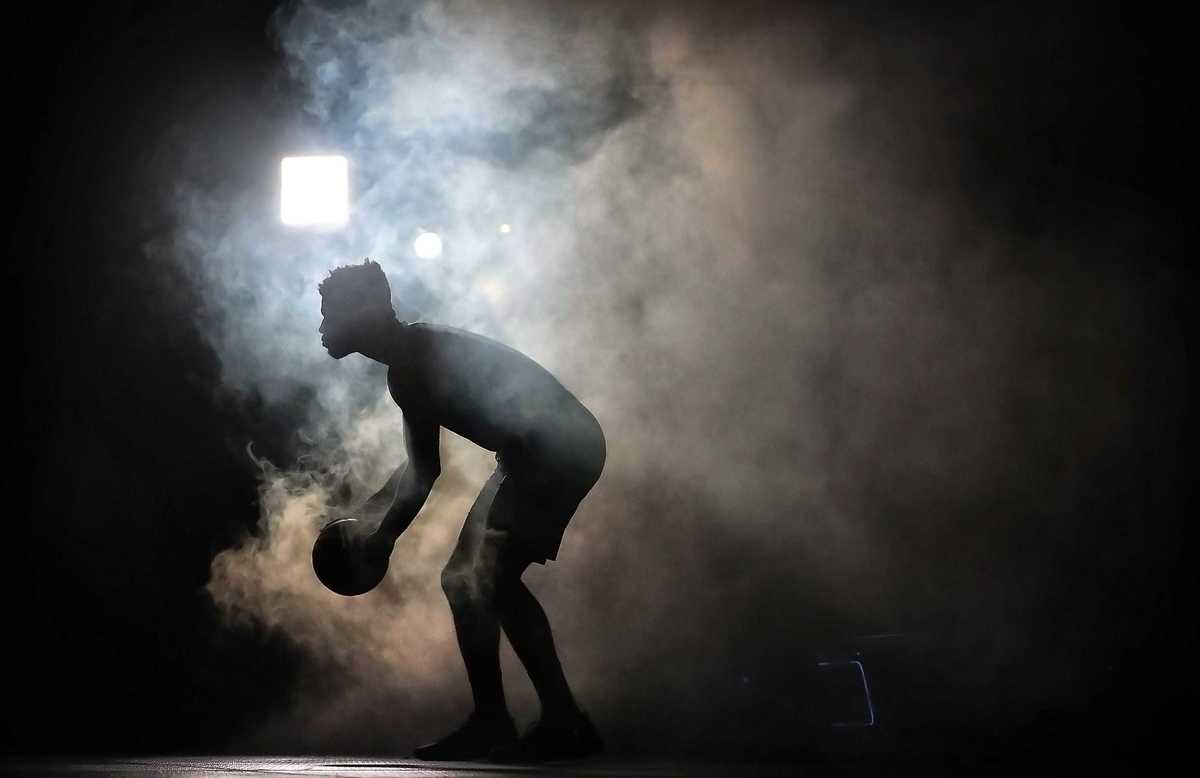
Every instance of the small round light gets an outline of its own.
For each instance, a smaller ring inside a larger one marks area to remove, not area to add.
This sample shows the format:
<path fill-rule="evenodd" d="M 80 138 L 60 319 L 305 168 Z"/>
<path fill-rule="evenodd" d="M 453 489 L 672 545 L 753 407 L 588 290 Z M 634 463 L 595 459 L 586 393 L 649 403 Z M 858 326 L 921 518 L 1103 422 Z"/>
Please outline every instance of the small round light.
<path fill-rule="evenodd" d="M 425 259 L 431 259 L 436 258 L 442 254 L 443 248 L 443 244 L 442 240 L 438 234 L 433 232 L 425 231 L 420 234 L 415 240 L 413 246 L 414 250 L 418 257 Z"/>
<path fill-rule="evenodd" d="M 499 232 L 503 234 L 507 234 L 511 233 L 512 229 L 511 225 L 507 223 L 499 225 Z"/>

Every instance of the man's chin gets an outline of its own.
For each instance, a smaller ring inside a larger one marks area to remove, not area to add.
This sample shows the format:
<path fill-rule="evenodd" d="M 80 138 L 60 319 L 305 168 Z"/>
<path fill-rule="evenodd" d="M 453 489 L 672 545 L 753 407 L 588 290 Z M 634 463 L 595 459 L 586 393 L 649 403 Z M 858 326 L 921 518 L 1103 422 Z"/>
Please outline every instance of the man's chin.
<path fill-rule="evenodd" d="M 341 350 L 337 350 L 331 347 L 326 347 L 327 354 L 333 358 L 339 360 L 351 353 L 350 351 Z"/>

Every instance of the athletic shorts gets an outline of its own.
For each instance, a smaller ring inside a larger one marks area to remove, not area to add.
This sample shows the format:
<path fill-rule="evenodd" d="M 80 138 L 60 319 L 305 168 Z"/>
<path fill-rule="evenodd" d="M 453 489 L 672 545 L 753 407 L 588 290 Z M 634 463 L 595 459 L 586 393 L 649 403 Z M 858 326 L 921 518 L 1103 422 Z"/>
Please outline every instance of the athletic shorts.
<path fill-rule="evenodd" d="M 578 412 L 545 427 L 516 446 L 497 453 L 497 468 L 480 496 L 491 495 L 491 501 L 486 512 L 485 527 L 505 530 L 528 561 L 543 563 L 556 558 L 566 528 L 580 503 L 600 477 L 606 457 L 606 443 L 600 426 L 591 414 L 580 406 Z"/>

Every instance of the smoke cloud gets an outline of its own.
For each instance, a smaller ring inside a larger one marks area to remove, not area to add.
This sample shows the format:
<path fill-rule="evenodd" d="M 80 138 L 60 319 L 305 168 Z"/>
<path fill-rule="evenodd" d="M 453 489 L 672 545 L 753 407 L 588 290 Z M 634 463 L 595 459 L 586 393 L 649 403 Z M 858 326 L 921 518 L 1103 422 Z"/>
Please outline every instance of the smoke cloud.
<path fill-rule="evenodd" d="M 1115 461 L 1142 439 L 1123 419 L 1141 388 L 1131 362 L 1150 336 L 1121 325 L 1142 298 L 1116 265 L 1082 261 L 1114 251 L 1106 236 L 1024 239 L 963 196 L 964 157 L 948 106 L 969 112 L 980 98 L 843 19 L 798 10 L 783 18 L 733 20 L 703 7 L 536 3 L 298 3 L 277 12 L 270 27 L 288 72 L 240 119 L 245 132 L 278 139 L 262 163 L 234 181 L 206 179 L 204 153 L 185 158 L 174 198 L 179 228 L 146 250 L 183 268 L 204 295 L 201 325 L 221 359 L 223 392 L 282 415 L 295 433 L 262 456 L 259 531 L 213 559 L 209 594 L 230 619 L 286 633 L 311 659 L 293 699 L 238 747 L 399 750 L 437 734 L 465 712 L 470 698 L 437 574 L 492 463 L 491 454 L 443 432 L 443 474 L 421 515 L 397 546 L 388 578 L 376 592 L 349 600 L 324 591 L 311 572 L 310 549 L 320 524 L 361 504 L 404 459 L 400 412 L 387 396 L 381 368 L 355 356 L 335 363 L 320 348 L 318 283 L 329 268 L 370 257 L 385 267 L 400 316 L 464 327 L 517 347 L 550 369 L 602 422 L 609 445 L 605 474 L 569 525 L 558 562 L 526 574 L 550 616 L 569 679 L 615 745 L 637 746 L 639 732 L 686 749 L 729 729 L 729 710 L 771 707 L 786 732 L 788 705 L 805 693 L 795 669 L 832 641 L 857 632 L 934 631 L 973 659 L 939 670 L 965 688 L 1020 671 L 1059 606 L 1048 594 L 1077 526 L 1052 520 L 1095 468 L 1070 452 L 1091 451 Z M 351 225 L 337 232 L 295 231 L 278 224 L 274 171 L 280 155 L 339 152 L 351 160 Z M 504 653 L 505 678 L 519 719 L 535 715 L 535 699 L 510 651 Z M 447 249 L 438 260 L 418 259 L 411 243 L 422 228 L 439 231 Z M 1069 692 L 1047 679 L 1038 690 L 1049 700 Z"/>

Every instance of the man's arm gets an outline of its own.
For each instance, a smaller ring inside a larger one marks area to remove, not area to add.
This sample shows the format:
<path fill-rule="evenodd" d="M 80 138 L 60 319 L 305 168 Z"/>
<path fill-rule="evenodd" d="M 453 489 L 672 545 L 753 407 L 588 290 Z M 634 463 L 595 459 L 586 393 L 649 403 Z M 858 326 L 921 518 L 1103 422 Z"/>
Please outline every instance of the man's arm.
<path fill-rule="evenodd" d="M 382 487 L 362 504 L 362 512 L 371 518 L 382 517 L 390 506 L 395 496 L 399 482 L 407 467 L 407 461 L 394 470 Z"/>
<path fill-rule="evenodd" d="M 440 471 L 440 425 L 417 416 L 405 413 L 404 424 L 406 449 L 409 459 L 402 467 L 396 480 L 395 495 L 377 531 L 377 535 L 392 545 L 409 525 L 425 502 Z"/>

